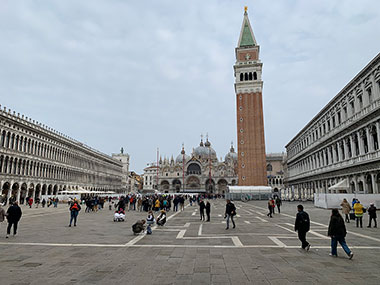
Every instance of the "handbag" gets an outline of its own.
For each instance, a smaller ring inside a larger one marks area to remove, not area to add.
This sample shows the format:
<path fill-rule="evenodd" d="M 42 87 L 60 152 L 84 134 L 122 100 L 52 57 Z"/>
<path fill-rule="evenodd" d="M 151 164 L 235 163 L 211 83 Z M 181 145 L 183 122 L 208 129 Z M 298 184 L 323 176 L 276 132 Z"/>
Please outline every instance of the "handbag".
<path fill-rule="evenodd" d="M 348 214 L 350 215 L 350 220 L 355 220 L 355 214 L 353 213 Z"/>

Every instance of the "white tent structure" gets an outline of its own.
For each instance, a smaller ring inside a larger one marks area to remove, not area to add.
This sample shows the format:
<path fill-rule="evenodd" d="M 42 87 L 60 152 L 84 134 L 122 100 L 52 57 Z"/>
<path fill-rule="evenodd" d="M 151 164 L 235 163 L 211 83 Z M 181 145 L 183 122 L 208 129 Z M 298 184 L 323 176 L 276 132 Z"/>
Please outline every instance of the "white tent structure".
<path fill-rule="evenodd" d="M 345 179 L 335 184 L 328 188 L 331 192 L 332 193 L 347 193 L 349 189 L 349 185 L 347 179 Z"/>
<path fill-rule="evenodd" d="M 268 186 L 228 186 L 226 197 L 227 199 L 236 200 L 248 201 L 249 200 L 258 200 L 267 199 L 272 196 L 272 188 Z"/>

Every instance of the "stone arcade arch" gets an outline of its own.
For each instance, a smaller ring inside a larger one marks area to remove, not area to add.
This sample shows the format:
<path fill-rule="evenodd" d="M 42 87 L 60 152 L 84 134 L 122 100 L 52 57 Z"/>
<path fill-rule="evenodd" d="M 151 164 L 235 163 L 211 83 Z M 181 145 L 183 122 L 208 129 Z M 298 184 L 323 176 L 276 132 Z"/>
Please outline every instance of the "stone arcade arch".
<path fill-rule="evenodd" d="M 181 186 L 182 184 L 180 180 L 178 179 L 174 179 L 172 183 L 174 190 L 177 192 L 181 190 Z"/>
<path fill-rule="evenodd" d="M 205 182 L 205 190 L 210 193 L 215 193 L 215 183 L 213 179 L 211 179 L 211 182 L 209 178 L 208 178 Z"/>
<path fill-rule="evenodd" d="M 219 193 L 219 194 L 223 194 L 227 191 L 227 187 L 228 183 L 225 179 L 220 179 L 217 183 L 218 186 L 217 189 Z"/>
<path fill-rule="evenodd" d="M 24 204 L 25 198 L 26 200 L 27 192 L 27 184 L 25 183 L 24 182 L 21 186 L 20 194 L 20 198 L 19 202 L 20 204 Z"/>
<path fill-rule="evenodd" d="M 11 186 L 9 182 L 5 182 L 2 187 L 2 193 L 3 203 L 5 203 L 6 204 L 8 200 L 9 191 Z"/>
<path fill-rule="evenodd" d="M 191 176 L 187 178 L 186 183 L 186 188 L 193 189 L 199 189 L 200 187 L 200 181 L 198 177 L 194 176 Z"/>
<path fill-rule="evenodd" d="M 170 184 L 167 180 L 163 180 L 161 183 L 161 190 L 166 191 L 168 191 L 170 188 Z"/>

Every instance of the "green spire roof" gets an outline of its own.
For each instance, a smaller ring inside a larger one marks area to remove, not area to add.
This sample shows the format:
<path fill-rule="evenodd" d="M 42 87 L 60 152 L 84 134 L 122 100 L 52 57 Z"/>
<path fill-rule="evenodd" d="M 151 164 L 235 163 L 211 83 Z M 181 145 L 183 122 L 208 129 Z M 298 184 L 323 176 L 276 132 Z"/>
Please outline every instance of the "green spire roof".
<path fill-rule="evenodd" d="M 240 43 L 240 47 L 247 46 L 251 46 L 255 45 L 251 31 L 248 21 L 245 20 L 244 23 L 242 35 Z"/>

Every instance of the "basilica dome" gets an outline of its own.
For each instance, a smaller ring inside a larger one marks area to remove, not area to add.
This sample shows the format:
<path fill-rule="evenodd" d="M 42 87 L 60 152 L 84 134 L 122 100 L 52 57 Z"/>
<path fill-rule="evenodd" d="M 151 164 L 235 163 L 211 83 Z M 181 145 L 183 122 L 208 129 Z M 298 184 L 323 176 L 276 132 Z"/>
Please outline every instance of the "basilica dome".
<path fill-rule="evenodd" d="M 213 158 L 216 158 L 216 154 L 215 150 L 211 147 L 211 143 L 207 140 L 205 144 L 204 145 L 202 140 L 201 139 L 200 145 L 196 148 L 194 149 L 194 153 L 193 153 L 195 157 L 208 158 L 210 155 L 212 159 Z"/>
<path fill-rule="evenodd" d="M 189 156 L 185 154 L 185 151 L 183 146 L 181 153 L 176 157 L 175 163 L 176 162 L 177 163 L 183 163 L 183 158 L 185 158 L 185 162 L 189 160 L 190 158 Z"/>
<path fill-rule="evenodd" d="M 230 152 L 226 154 L 225 159 L 225 161 L 232 160 L 237 162 L 238 156 L 234 149 L 233 145 L 231 145 Z"/>

